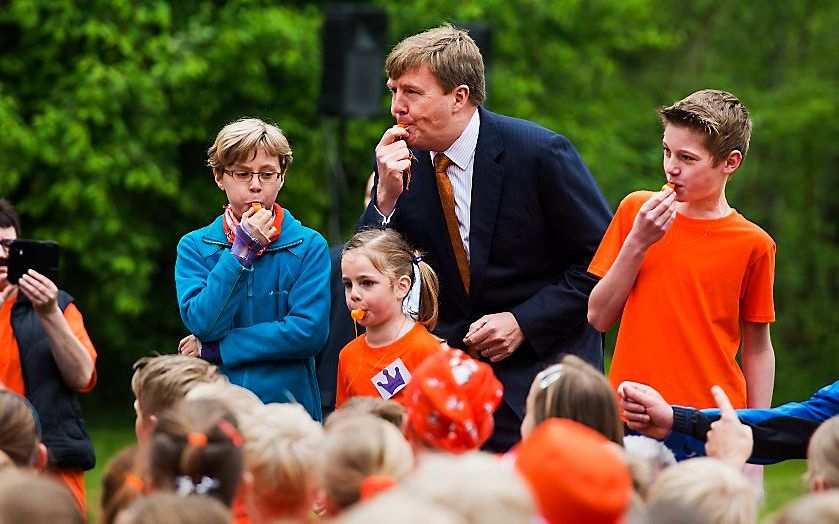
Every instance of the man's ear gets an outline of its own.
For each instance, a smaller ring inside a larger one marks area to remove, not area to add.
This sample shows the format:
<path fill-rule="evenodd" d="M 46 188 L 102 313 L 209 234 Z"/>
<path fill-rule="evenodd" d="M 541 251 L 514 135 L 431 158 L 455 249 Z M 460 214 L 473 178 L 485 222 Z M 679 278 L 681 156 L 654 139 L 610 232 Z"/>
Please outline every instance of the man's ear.
<path fill-rule="evenodd" d="M 454 96 L 452 110 L 453 113 L 459 112 L 469 101 L 470 97 L 470 90 L 468 86 L 464 84 L 462 84 L 454 88 Z"/>
<path fill-rule="evenodd" d="M 33 467 L 36 471 L 40 472 L 45 470 L 47 466 L 48 460 L 48 452 L 46 447 L 43 443 L 39 442 L 35 450 L 35 454 L 33 458 Z"/>

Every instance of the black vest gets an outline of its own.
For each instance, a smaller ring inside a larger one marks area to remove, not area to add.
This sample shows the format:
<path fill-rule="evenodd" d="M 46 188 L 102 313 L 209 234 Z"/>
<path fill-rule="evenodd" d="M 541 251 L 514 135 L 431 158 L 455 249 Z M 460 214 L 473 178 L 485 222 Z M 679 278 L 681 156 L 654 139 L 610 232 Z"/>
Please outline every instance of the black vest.
<path fill-rule="evenodd" d="M 65 384 L 52 355 L 48 338 L 32 305 L 21 292 L 12 307 L 11 324 L 18 345 L 23 379 L 27 398 L 33 405 L 39 417 L 42 431 L 42 441 L 49 451 L 49 466 L 57 468 L 79 468 L 85 470 L 93 469 L 95 462 L 94 450 L 83 420 L 80 405 L 75 392 Z M 58 303 L 62 313 L 74 299 L 68 294 L 59 290 Z"/>

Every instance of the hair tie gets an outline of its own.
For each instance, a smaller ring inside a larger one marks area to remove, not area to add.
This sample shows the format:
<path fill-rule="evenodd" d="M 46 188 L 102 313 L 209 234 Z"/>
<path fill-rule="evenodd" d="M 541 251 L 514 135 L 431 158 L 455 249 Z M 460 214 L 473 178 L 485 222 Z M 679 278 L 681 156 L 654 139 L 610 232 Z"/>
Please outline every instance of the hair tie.
<path fill-rule="evenodd" d="M 416 265 L 420 263 L 419 262 L 423 261 L 423 257 L 421 255 L 417 255 L 412 258 L 412 263 Z"/>
<path fill-rule="evenodd" d="M 370 475 L 363 479 L 360 486 L 360 500 L 365 501 L 396 486 L 396 482 L 395 479 L 387 475 Z"/>
<path fill-rule="evenodd" d="M 205 434 L 198 432 L 191 432 L 187 434 L 187 442 L 188 444 L 197 448 L 203 448 L 208 442 L 208 438 Z"/>
<path fill-rule="evenodd" d="M 176 477 L 176 493 L 181 496 L 186 496 L 194 493 L 196 494 L 203 495 L 220 486 L 220 482 L 216 479 L 206 476 L 202 476 L 200 481 L 197 484 L 190 476 L 183 475 Z"/>
<path fill-rule="evenodd" d="M 145 484 L 143 480 L 138 476 L 134 474 L 130 473 L 124 477 L 123 484 L 125 486 L 129 486 L 143 493 L 145 489 Z"/>
<path fill-rule="evenodd" d="M 224 419 L 220 419 L 216 426 L 224 433 L 234 446 L 238 448 L 243 445 L 243 439 L 239 431 L 228 421 Z"/>

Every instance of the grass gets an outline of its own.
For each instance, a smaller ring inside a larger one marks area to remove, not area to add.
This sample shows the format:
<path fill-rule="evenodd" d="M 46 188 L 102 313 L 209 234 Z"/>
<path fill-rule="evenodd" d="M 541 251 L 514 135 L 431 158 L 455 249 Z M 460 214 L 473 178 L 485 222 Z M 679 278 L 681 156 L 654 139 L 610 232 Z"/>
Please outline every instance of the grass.
<path fill-rule="evenodd" d="M 99 523 L 99 503 L 101 492 L 101 481 L 102 473 L 114 454 L 124 447 L 134 444 L 135 438 L 132 422 L 127 421 L 117 424 L 113 422 L 96 421 L 88 425 L 97 454 L 97 467 L 86 473 L 85 478 L 87 490 L 89 523 L 94 524 Z M 804 486 L 801 479 L 806 469 L 806 460 L 791 460 L 765 467 L 764 479 L 765 497 L 761 512 L 762 521 L 792 500 L 804 494 Z"/>

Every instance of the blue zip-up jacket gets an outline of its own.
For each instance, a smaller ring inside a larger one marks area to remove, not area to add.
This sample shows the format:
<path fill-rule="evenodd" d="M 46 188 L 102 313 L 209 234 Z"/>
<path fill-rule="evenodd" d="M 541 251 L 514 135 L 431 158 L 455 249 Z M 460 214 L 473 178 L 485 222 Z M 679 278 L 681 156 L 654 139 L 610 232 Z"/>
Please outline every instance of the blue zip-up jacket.
<path fill-rule="evenodd" d="M 807 448 L 812 435 L 821 423 L 839 413 L 839 381 L 824 387 L 804 402 L 792 402 L 774 408 L 760 409 L 736 409 L 739 420 L 753 430 L 754 446 L 749 462 L 756 464 L 769 464 L 788 459 L 806 458 Z M 679 456 L 690 457 L 705 454 L 706 435 L 712 422 L 720 418 L 720 409 L 707 409 L 701 410 L 673 405 L 674 415 L 673 431 L 664 442 Z"/>
<path fill-rule="evenodd" d="M 202 342 L 218 342 L 222 361 L 221 369 L 231 382 L 251 390 L 264 402 L 298 402 L 317 420 L 321 420 L 321 407 L 314 358 L 323 347 L 328 335 L 330 299 L 329 283 L 330 263 L 327 243 L 319 233 L 304 226 L 285 209 L 281 234 L 248 269 L 232 254 L 223 229 L 223 215 L 207 226 L 187 234 L 178 243 L 175 278 L 180 314 L 185 327 Z"/>

